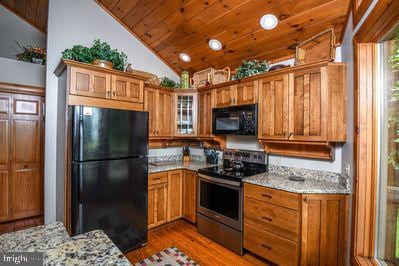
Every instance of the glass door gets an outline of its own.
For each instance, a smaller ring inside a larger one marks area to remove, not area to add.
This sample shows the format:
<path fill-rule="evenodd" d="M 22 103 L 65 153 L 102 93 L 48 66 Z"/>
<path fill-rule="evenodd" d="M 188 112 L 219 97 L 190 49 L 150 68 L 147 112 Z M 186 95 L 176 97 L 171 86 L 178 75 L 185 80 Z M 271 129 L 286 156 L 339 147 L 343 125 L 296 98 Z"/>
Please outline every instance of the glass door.
<path fill-rule="evenodd" d="M 195 93 L 177 93 L 176 96 L 176 135 L 196 135 L 196 97 Z"/>
<path fill-rule="evenodd" d="M 380 153 L 379 164 L 379 186 L 377 214 L 377 258 L 389 264 L 399 265 L 399 31 L 396 36 L 392 40 L 381 43 L 379 55 L 380 61 L 379 71 L 380 71 L 379 93 L 378 102 L 380 113 L 379 120 L 379 149 Z"/>

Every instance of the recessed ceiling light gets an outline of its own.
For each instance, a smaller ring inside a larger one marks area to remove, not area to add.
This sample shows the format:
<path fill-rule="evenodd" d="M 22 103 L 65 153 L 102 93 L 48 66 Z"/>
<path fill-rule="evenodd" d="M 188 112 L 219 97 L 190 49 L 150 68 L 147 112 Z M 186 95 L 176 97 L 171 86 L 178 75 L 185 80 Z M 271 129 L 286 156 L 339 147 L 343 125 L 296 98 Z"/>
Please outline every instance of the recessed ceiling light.
<path fill-rule="evenodd" d="M 190 62 L 191 60 L 191 59 L 189 55 L 185 53 L 181 53 L 180 55 L 180 59 L 185 62 Z"/>
<path fill-rule="evenodd" d="M 276 27 L 278 23 L 278 21 L 277 17 L 271 14 L 267 14 L 263 16 L 262 16 L 260 20 L 260 24 L 264 29 L 269 30 L 270 30 Z"/>
<path fill-rule="evenodd" d="M 213 50 L 219 50 L 223 47 L 222 46 L 221 42 L 215 39 L 211 39 L 209 42 L 209 47 Z"/>

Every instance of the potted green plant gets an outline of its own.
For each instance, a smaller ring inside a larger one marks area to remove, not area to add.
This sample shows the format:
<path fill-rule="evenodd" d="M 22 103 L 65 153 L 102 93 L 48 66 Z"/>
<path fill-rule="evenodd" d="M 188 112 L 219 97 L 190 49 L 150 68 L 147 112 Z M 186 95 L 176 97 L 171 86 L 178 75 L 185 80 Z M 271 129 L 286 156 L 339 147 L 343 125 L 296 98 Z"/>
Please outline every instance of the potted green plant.
<path fill-rule="evenodd" d="M 164 77 L 161 79 L 160 86 L 171 88 L 178 88 L 180 87 L 179 83 L 176 83 L 176 82 L 172 80 L 167 77 Z"/>
<path fill-rule="evenodd" d="M 45 48 L 35 47 L 30 45 L 26 46 L 23 46 L 16 42 L 19 47 L 23 50 L 23 52 L 16 55 L 17 59 L 21 61 L 30 62 L 32 63 L 44 65 L 46 61 L 46 50 Z"/>
<path fill-rule="evenodd" d="M 237 68 L 235 78 L 239 80 L 248 77 L 266 72 L 269 68 L 269 65 L 267 61 L 263 60 L 245 60 L 241 63 L 243 64 Z"/>
<path fill-rule="evenodd" d="M 88 63 L 103 67 L 110 68 L 123 71 L 127 63 L 127 58 L 126 53 L 120 52 L 116 49 L 111 49 L 110 45 L 106 42 L 102 42 L 97 38 L 93 43 L 93 44 L 90 48 L 80 45 L 75 45 L 71 48 L 65 50 L 62 54 L 63 59 L 73 60 L 85 63 Z"/>

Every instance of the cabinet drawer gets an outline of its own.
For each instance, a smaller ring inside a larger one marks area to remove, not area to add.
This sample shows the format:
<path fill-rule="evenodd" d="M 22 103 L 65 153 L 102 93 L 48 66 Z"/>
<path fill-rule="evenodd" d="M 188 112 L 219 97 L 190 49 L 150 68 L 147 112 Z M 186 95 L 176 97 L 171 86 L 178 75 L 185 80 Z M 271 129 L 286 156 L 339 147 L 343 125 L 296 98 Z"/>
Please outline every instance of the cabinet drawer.
<path fill-rule="evenodd" d="M 168 173 L 166 172 L 162 172 L 158 173 L 155 173 L 149 174 L 148 179 L 148 183 L 149 187 L 151 185 L 163 183 L 167 183 L 168 181 Z"/>
<path fill-rule="evenodd" d="M 300 206 L 300 195 L 298 194 L 283 191 L 275 189 L 272 189 L 256 185 L 248 184 L 244 184 L 244 196 L 262 201 L 263 202 L 269 203 L 284 207 L 295 210 L 299 210 Z"/>
<path fill-rule="evenodd" d="M 299 240 L 299 212 L 293 210 L 262 202 L 258 200 L 253 199 L 245 197 L 244 200 L 244 222 L 263 229 L 278 235 L 285 238 L 298 242 Z"/>
<path fill-rule="evenodd" d="M 257 228 L 251 225 L 244 223 L 244 248 L 264 258 L 280 265 L 298 265 L 299 244 L 263 230 Z"/>

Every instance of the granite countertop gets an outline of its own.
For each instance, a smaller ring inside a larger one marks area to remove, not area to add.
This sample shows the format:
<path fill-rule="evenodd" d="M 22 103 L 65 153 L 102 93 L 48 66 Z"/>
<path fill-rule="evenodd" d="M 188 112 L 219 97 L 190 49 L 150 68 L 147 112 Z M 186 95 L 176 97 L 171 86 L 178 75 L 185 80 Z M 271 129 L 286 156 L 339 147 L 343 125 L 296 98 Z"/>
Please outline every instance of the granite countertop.
<path fill-rule="evenodd" d="M 328 172 L 311 170 L 297 168 L 273 166 L 269 166 L 269 172 L 256 175 L 243 179 L 243 182 L 286 191 L 301 194 L 350 194 L 351 190 L 349 178 L 347 178 L 337 173 Z M 293 181 L 288 178 L 291 175 L 297 175 L 302 176 L 306 179 L 303 181 Z"/>
<path fill-rule="evenodd" d="M 43 261 L 43 265 L 132 265 L 103 231 L 99 230 L 93 231 L 73 237 L 69 236 L 63 224 L 59 222 L 55 222 L 50 224 L 10 233 L 0 235 L 0 252 L 44 252 Z"/>
<path fill-rule="evenodd" d="M 207 164 L 206 162 L 202 161 L 192 161 L 184 163 L 185 162 L 180 161 L 176 161 L 174 162 L 170 162 L 170 164 L 160 165 L 154 165 L 150 163 L 149 164 L 149 173 L 154 173 L 168 171 L 183 169 L 187 170 L 196 171 L 201 168 L 205 168 L 215 166 L 214 164 Z"/>

